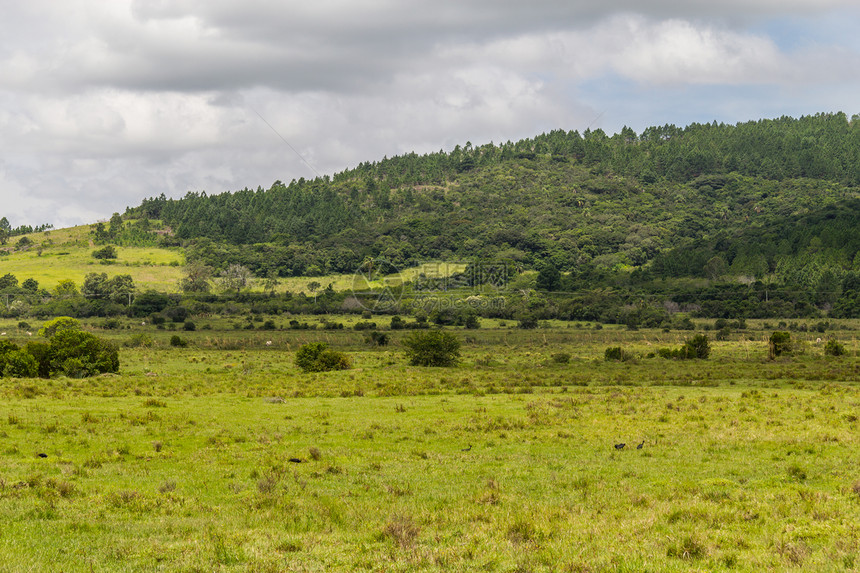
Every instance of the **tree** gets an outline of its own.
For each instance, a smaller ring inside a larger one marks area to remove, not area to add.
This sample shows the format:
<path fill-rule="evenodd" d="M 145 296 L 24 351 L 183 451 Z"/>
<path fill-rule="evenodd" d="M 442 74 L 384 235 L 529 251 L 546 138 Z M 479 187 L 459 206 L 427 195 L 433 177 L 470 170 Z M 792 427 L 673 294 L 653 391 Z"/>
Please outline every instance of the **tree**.
<path fill-rule="evenodd" d="M 32 278 L 28 278 L 20 285 L 23 289 L 34 293 L 38 291 L 39 284 L 36 280 Z"/>
<path fill-rule="evenodd" d="M 230 264 L 227 269 L 221 272 L 219 281 L 222 288 L 226 291 L 231 291 L 235 290 L 237 294 L 243 290 L 251 287 L 253 283 L 253 276 L 250 270 L 245 266 L 237 264 Z"/>
<path fill-rule="evenodd" d="M 313 293 L 314 297 L 314 302 L 316 302 L 316 292 L 321 286 L 320 282 L 315 281 L 311 281 L 307 286 L 308 290 L 309 290 Z"/>
<path fill-rule="evenodd" d="M 113 214 L 109 222 L 108 234 L 111 238 L 115 238 L 121 234 L 123 227 L 123 219 L 119 213 L 113 213 Z"/>
<path fill-rule="evenodd" d="M 136 290 L 132 277 L 127 274 L 122 275 L 116 275 L 107 281 L 106 286 L 109 298 L 113 302 L 130 304 L 131 300 L 131 296 Z"/>
<path fill-rule="evenodd" d="M 536 289 L 544 291 L 553 291 L 559 288 L 561 281 L 561 275 L 558 269 L 553 264 L 545 264 L 540 270 L 536 279 Z"/>
<path fill-rule="evenodd" d="M 768 358 L 774 360 L 775 358 L 784 354 L 790 354 L 792 350 L 792 343 L 790 333 L 785 331 L 775 331 L 769 338 L 769 343 Z"/>
<path fill-rule="evenodd" d="M 10 290 L 18 288 L 18 279 L 12 273 L 8 273 L 0 277 L 0 290 Z"/>
<path fill-rule="evenodd" d="M 431 366 L 442 367 L 451 366 L 460 358 L 460 340 L 452 334 L 441 330 L 433 330 L 425 332 L 414 331 L 404 339 L 403 343 L 406 348 L 406 355 L 412 365 L 419 366 Z"/>
<path fill-rule="evenodd" d="M 54 294 L 58 296 L 69 296 L 78 294 L 78 290 L 76 285 L 74 281 L 70 279 L 64 279 L 59 281 L 57 285 L 54 289 Z"/>
<path fill-rule="evenodd" d="M 184 270 L 184 276 L 180 281 L 180 287 L 183 292 L 190 293 L 194 292 L 199 293 L 206 293 L 210 291 L 211 286 L 210 282 L 213 275 L 213 268 L 200 262 L 196 261 L 187 265 Z"/>
<path fill-rule="evenodd" d="M 273 294 L 277 288 L 280 282 L 278 279 L 277 273 L 273 270 L 270 269 L 267 273 L 265 278 L 263 284 L 264 291 Z"/>

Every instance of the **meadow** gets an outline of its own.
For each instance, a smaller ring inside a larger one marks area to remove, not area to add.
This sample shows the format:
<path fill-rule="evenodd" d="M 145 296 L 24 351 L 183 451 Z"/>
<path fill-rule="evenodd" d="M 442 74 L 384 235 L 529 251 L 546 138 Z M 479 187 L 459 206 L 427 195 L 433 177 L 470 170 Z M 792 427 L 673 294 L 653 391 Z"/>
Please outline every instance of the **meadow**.
<path fill-rule="evenodd" d="M 121 374 L 85 379 L 0 379 L 0 571 L 858 571 L 860 565 L 860 365 L 857 321 L 838 321 L 828 333 L 794 332 L 795 354 L 767 360 L 767 329 L 755 320 L 723 341 L 713 341 L 708 360 L 668 360 L 652 356 L 659 347 L 675 347 L 692 333 L 552 322 L 530 331 L 486 319 L 479 330 L 453 330 L 463 342 L 463 357 L 453 369 L 408 366 L 397 330 L 386 347 L 369 347 L 361 331 L 284 330 L 285 318 L 275 317 L 278 330 L 249 329 L 233 318 L 198 319 L 194 332 L 173 324 L 164 329 L 123 319 L 106 330 L 101 318 L 87 327 L 121 345 Z M 352 357 L 352 369 L 304 375 L 292 362 L 299 345 L 320 340 Z M 819 339 L 834 336 L 847 348 L 845 356 L 827 356 Z M 607 346 L 622 346 L 632 358 L 625 361 L 604 361 Z M 29 337 L 11 321 L 0 327 L 20 343 Z M 187 346 L 170 346 L 172 336 L 179 336 Z"/>

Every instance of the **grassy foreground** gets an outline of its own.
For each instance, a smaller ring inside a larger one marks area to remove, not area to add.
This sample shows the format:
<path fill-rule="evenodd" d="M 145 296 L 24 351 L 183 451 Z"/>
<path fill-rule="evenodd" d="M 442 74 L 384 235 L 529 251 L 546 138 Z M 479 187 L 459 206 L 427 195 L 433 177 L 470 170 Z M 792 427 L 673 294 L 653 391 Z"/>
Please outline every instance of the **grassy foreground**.
<path fill-rule="evenodd" d="M 122 349 L 122 374 L 91 379 L 0 380 L 0 571 L 738 571 L 786 570 L 856 571 L 860 566 L 860 364 L 853 332 L 839 333 L 850 355 L 826 358 L 812 342 L 800 356 L 767 362 L 759 333 L 714 343 L 711 360 L 672 362 L 655 357 L 614 364 L 601 360 L 605 346 L 619 343 L 644 356 L 650 347 L 673 345 L 678 333 L 569 330 L 558 328 L 526 333 L 503 329 L 471 331 L 460 367 L 445 369 L 406 367 L 396 337 L 386 349 L 368 350 L 358 332 L 180 332 L 192 343 L 185 349 L 171 348 L 153 331 L 154 347 Z M 309 339 L 324 340 L 353 356 L 353 370 L 326 374 L 302 374 L 291 364 L 294 350 Z M 552 360 L 561 351 L 572 356 L 567 364 Z"/>

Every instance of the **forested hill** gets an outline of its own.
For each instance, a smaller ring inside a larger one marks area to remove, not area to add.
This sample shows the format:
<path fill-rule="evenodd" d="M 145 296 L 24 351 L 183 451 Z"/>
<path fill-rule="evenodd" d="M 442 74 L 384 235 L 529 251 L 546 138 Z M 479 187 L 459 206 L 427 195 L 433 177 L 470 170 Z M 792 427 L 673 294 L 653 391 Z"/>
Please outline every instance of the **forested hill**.
<path fill-rule="evenodd" d="M 428 260 L 508 259 L 522 268 L 552 267 L 571 276 L 633 271 L 653 277 L 746 277 L 752 281 L 779 272 L 778 280 L 840 280 L 860 268 L 858 188 L 860 184 L 860 116 L 849 119 L 843 114 L 820 114 L 815 116 L 758 121 L 734 125 L 716 124 L 652 127 L 639 134 L 628 128 L 611 136 L 599 130 L 580 132 L 555 131 L 513 143 L 459 146 L 449 153 L 411 154 L 363 164 L 330 177 L 273 184 L 271 188 L 215 194 L 189 193 L 183 199 L 152 198 L 127 211 L 126 218 L 162 219 L 185 245 L 190 260 L 198 259 L 219 269 L 227 262 L 242 262 L 260 276 L 272 273 L 282 276 L 353 272 L 366 257 L 383 257 L 400 268 Z M 814 269 L 814 276 L 802 276 L 801 267 Z"/>

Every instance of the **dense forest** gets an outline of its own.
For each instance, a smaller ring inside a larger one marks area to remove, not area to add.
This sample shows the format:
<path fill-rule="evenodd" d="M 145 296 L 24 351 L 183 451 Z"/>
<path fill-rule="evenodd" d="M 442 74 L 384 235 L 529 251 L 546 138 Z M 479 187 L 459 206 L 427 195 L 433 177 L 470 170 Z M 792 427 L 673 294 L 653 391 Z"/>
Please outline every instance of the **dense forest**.
<path fill-rule="evenodd" d="M 182 199 L 150 198 L 125 213 L 124 219 L 160 220 L 175 232 L 162 240 L 185 246 L 189 260 L 219 269 L 238 262 L 258 276 L 295 276 L 353 272 L 368 258 L 381 258 L 399 269 L 431 260 L 501 261 L 518 270 L 540 270 L 538 289 L 569 292 L 574 299 L 587 291 L 606 287 L 669 295 L 708 308 L 708 288 L 721 300 L 741 288 L 747 301 L 715 310 L 712 314 L 755 314 L 764 302 L 789 316 L 823 312 L 852 317 L 858 313 L 857 287 L 860 282 L 860 226 L 860 117 L 849 118 L 840 113 L 742 123 L 652 127 L 639 134 L 626 127 L 612 137 L 600 130 L 555 131 L 513 143 L 456 146 L 452 151 L 387 158 L 315 180 L 276 181 L 270 188 L 213 194 L 189 193 Z"/>

